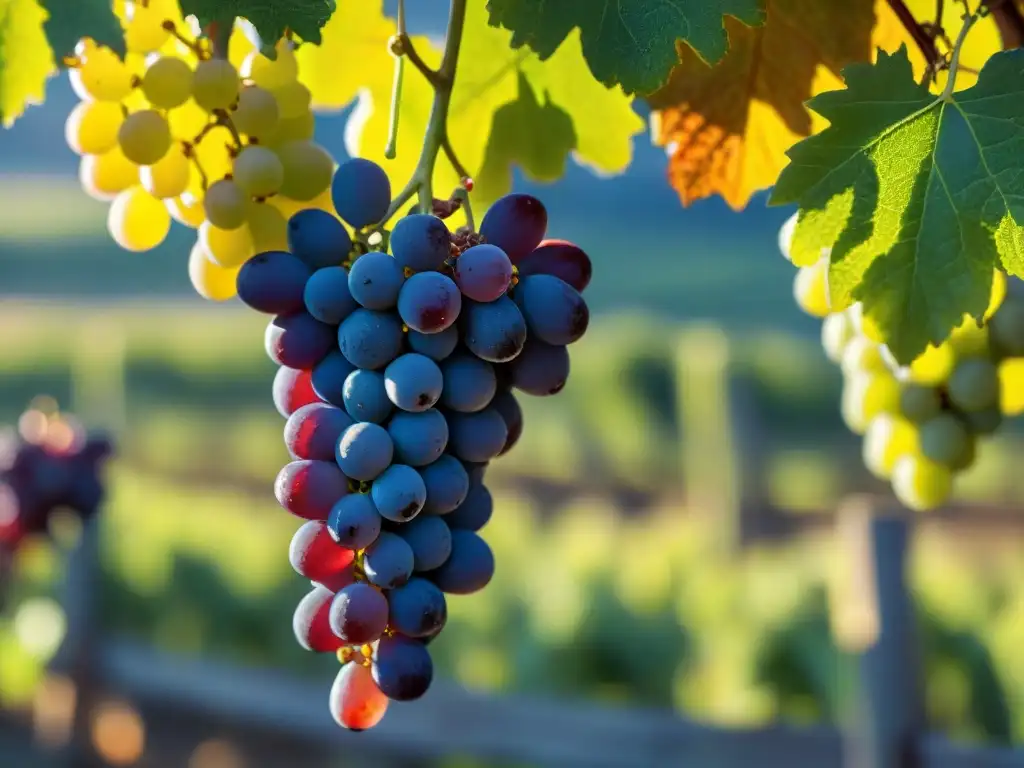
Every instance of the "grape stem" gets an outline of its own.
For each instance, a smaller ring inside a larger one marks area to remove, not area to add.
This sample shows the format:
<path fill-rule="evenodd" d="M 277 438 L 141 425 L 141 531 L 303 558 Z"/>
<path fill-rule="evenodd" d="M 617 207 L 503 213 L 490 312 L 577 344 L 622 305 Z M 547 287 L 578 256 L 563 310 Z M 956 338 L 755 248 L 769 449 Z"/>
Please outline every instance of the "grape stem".
<path fill-rule="evenodd" d="M 407 34 L 398 34 L 400 56 L 409 56 L 410 62 L 423 74 L 434 89 L 434 96 L 420 158 L 410 180 L 394 199 L 378 228 L 383 227 L 413 196 L 418 194 L 418 208 L 421 213 L 431 213 L 433 206 L 432 180 L 438 154 L 443 150 L 457 170 L 463 166 L 455 158 L 447 133 L 447 120 L 464 26 L 467 0 L 451 0 L 444 50 L 441 63 L 437 70 L 430 69 L 416 53 Z"/>
<path fill-rule="evenodd" d="M 956 82 L 957 75 L 960 68 L 960 56 L 963 45 L 966 38 L 973 25 L 980 16 L 976 12 L 975 14 L 965 15 L 963 24 L 959 33 L 954 43 L 950 58 L 948 77 L 945 87 L 939 98 L 947 102 L 952 100 Z"/>
<path fill-rule="evenodd" d="M 403 40 L 407 38 L 404 0 L 398 0 L 397 16 L 396 20 L 397 28 L 397 34 L 391 43 L 392 53 L 395 57 L 394 77 L 391 97 L 388 136 L 384 152 L 385 159 L 395 159 L 397 152 L 397 141 L 400 116 L 401 98 L 404 76 L 405 57 L 403 53 Z"/>

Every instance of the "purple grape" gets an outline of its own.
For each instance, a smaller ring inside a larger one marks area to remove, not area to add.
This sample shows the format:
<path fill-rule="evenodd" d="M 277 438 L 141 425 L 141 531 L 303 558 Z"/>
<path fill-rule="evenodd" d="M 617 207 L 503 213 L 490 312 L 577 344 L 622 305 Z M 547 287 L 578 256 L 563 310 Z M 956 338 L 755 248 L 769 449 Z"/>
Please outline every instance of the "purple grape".
<path fill-rule="evenodd" d="M 282 365 L 278 370 L 275 375 L 272 387 L 272 397 L 275 407 L 282 416 L 287 418 L 298 409 L 305 405 L 318 401 L 318 397 L 312 385 L 310 371 L 290 368 Z"/>
<path fill-rule="evenodd" d="M 508 431 L 504 421 L 498 411 L 492 408 L 487 408 L 475 413 L 464 413 L 450 412 L 447 416 L 450 434 L 450 450 L 457 457 L 466 461 L 479 462 L 489 461 L 500 454 L 507 440 Z"/>
<path fill-rule="evenodd" d="M 444 415 L 438 410 L 432 408 L 425 411 L 414 413 L 401 411 L 395 414 L 388 425 L 388 431 L 395 447 L 395 453 L 397 460 L 414 467 L 426 466 L 439 458 L 447 446 L 449 435 L 448 425 Z"/>
<path fill-rule="evenodd" d="M 507 453 L 520 439 L 523 429 L 523 414 L 520 404 L 511 391 L 503 390 L 496 394 L 490 404 L 500 414 L 506 425 L 508 433 L 505 445 L 499 455 Z"/>
<path fill-rule="evenodd" d="M 386 215 L 391 201 L 391 191 L 390 182 L 386 173 L 381 167 L 371 161 L 361 158 L 352 158 L 339 166 L 335 173 L 331 187 L 331 196 L 335 209 L 343 220 L 354 228 L 362 228 L 382 221 Z"/>
<path fill-rule="evenodd" d="M 339 546 L 353 550 L 364 549 L 374 542 L 380 533 L 383 520 L 368 494 L 355 493 L 344 497 L 334 505 L 327 520 L 327 527 L 332 538 Z"/>
<path fill-rule="evenodd" d="M 389 698 L 396 701 L 411 701 L 422 697 L 429 688 L 433 678 L 433 666 L 430 654 L 426 647 L 416 640 L 399 635 L 382 638 L 374 651 L 371 668 L 373 679 L 381 691 Z"/>
<path fill-rule="evenodd" d="M 401 323 L 393 313 L 359 308 L 343 321 L 338 330 L 338 345 L 344 357 L 356 367 L 366 369 L 376 369 L 383 368 L 399 354 L 403 345 L 404 336 Z"/>
<path fill-rule="evenodd" d="M 442 373 L 437 364 L 428 357 L 415 353 L 408 353 L 398 357 L 388 365 L 384 372 L 385 386 L 388 398 L 400 409 L 410 412 L 421 412 L 433 407 L 441 396 L 444 383 Z"/>
<path fill-rule="evenodd" d="M 305 209 L 294 214 L 288 221 L 288 236 L 289 250 L 298 258 L 314 270 L 340 265 L 346 260 L 352 248 L 352 241 L 342 224 L 331 213 L 318 209 Z"/>
<path fill-rule="evenodd" d="M 355 557 L 354 551 L 340 546 L 334 540 L 326 524 L 321 521 L 311 520 L 303 524 L 294 534 L 289 547 L 289 561 L 295 571 L 313 582 L 323 584 L 327 582 L 347 584 L 353 580 L 352 564 Z"/>
<path fill-rule="evenodd" d="M 486 242 L 497 246 L 505 252 L 512 263 L 516 264 L 539 245 L 543 239 L 547 228 L 547 212 L 542 203 L 536 198 L 530 195 L 517 193 L 504 196 L 494 203 L 484 217 L 479 229 Z"/>
<path fill-rule="evenodd" d="M 366 422 L 359 422 L 348 427 L 338 441 L 335 455 L 338 466 L 348 477 L 362 481 L 372 481 L 388 468 L 392 461 L 394 450 L 391 438 L 387 430 L 377 424 Z"/>
<path fill-rule="evenodd" d="M 334 634 L 330 625 L 330 608 L 334 593 L 325 587 L 317 586 L 302 599 L 297 606 L 293 616 L 293 631 L 298 642 L 304 649 L 319 653 L 335 652 L 344 645 L 343 641 Z"/>
<path fill-rule="evenodd" d="M 397 222 L 390 236 L 390 247 L 395 259 L 400 266 L 418 273 L 438 270 L 451 255 L 451 235 L 445 223 L 438 217 L 428 214 L 412 214 L 404 217 Z"/>
<path fill-rule="evenodd" d="M 298 517 L 310 520 L 326 521 L 334 505 L 348 493 L 348 479 L 334 462 L 307 460 L 298 460 L 285 465 L 279 473 L 275 482 L 275 496 L 282 507 Z"/>
<path fill-rule="evenodd" d="M 422 509 L 426 498 L 426 487 L 421 477 L 412 467 L 401 464 L 393 464 L 374 480 L 371 490 L 371 497 L 378 511 L 383 518 L 397 523 L 405 523 L 417 516 Z"/>
<path fill-rule="evenodd" d="M 393 405 L 387 394 L 384 374 L 378 371 L 355 369 L 348 376 L 344 383 L 343 393 L 345 409 L 351 416 L 359 421 L 382 423 L 388 418 L 393 410 Z"/>
<path fill-rule="evenodd" d="M 421 272 L 410 277 L 402 287 L 398 300 L 398 311 L 403 322 L 412 330 L 427 334 L 434 334 L 444 331 L 453 325 L 458 318 L 463 304 L 461 293 L 453 281 L 447 276 L 437 272 Z"/>
<path fill-rule="evenodd" d="M 525 318 L 530 336 L 552 345 L 563 346 L 573 343 L 583 336 L 589 324 L 589 310 L 581 294 L 561 279 L 548 275 L 532 275 L 521 280 L 515 290 L 514 299 Z"/>
<path fill-rule="evenodd" d="M 489 462 L 469 462 L 464 460 L 460 460 L 467 472 L 471 489 L 483 483 Z"/>
<path fill-rule="evenodd" d="M 414 554 L 414 571 L 429 571 L 440 567 L 447 559 L 451 550 L 451 532 L 441 517 L 429 515 L 419 515 L 413 520 L 401 526 L 397 532 L 410 546 Z"/>
<path fill-rule="evenodd" d="M 385 531 L 380 533 L 376 541 L 365 549 L 363 560 L 363 566 L 366 577 L 370 583 L 383 589 L 394 589 L 406 583 L 413 573 L 414 561 L 413 553 L 407 542 L 396 534 Z"/>
<path fill-rule="evenodd" d="M 516 304 L 506 295 L 493 302 L 483 303 L 467 301 L 462 316 L 461 326 L 465 345 L 477 357 L 492 363 L 501 363 L 514 359 L 521 352 L 526 341 L 527 329 L 526 322 Z"/>
<path fill-rule="evenodd" d="M 478 531 L 484 527 L 491 518 L 493 513 L 493 499 L 491 493 L 484 484 L 480 483 L 471 488 L 462 504 L 449 514 L 445 516 L 444 520 L 450 529 Z"/>
<path fill-rule="evenodd" d="M 459 529 L 451 531 L 452 543 L 451 553 L 446 563 L 428 576 L 443 592 L 462 595 L 471 594 L 484 588 L 490 581 L 494 574 L 495 566 L 493 552 L 484 540 L 475 532 Z"/>
<path fill-rule="evenodd" d="M 339 350 L 335 349 L 313 368 L 311 379 L 313 391 L 320 399 L 339 407 L 344 406 L 344 397 L 343 390 L 346 379 L 356 368 L 343 356 Z"/>
<path fill-rule="evenodd" d="M 565 346 L 554 346 L 531 338 L 525 346 L 521 355 L 511 364 L 512 382 L 515 387 L 528 394 L 536 396 L 547 396 L 556 394 L 564 388 L 570 372 L 570 356 Z"/>
<path fill-rule="evenodd" d="M 423 512 L 438 515 L 447 514 L 461 505 L 469 492 L 470 483 L 467 471 L 459 460 L 448 454 L 444 454 L 435 461 L 419 470 L 426 488 L 426 499 Z"/>
<path fill-rule="evenodd" d="M 388 622 L 389 604 L 387 598 L 377 589 L 365 583 L 357 582 L 343 588 L 334 596 L 329 612 L 329 620 L 332 631 L 348 645 L 360 645 L 375 642 L 383 634 Z"/>
<path fill-rule="evenodd" d="M 387 598 L 389 609 L 389 626 L 399 634 L 411 638 L 434 636 L 443 628 L 447 620 L 447 608 L 445 596 L 432 582 L 422 578 L 414 577 L 405 585 L 389 592 Z"/>
<path fill-rule="evenodd" d="M 342 433 L 353 424 L 352 418 L 342 409 L 323 403 L 314 403 L 301 407 L 289 417 L 284 429 L 285 446 L 293 458 L 329 461 L 334 459 L 335 447 Z"/>
<path fill-rule="evenodd" d="M 380 310 L 391 309 L 396 305 L 399 292 L 405 280 L 403 269 L 392 256 L 379 251 L 371 251 L 359 257 L 353 264 L 350 270 L 348 287 L 351 295 L 360 305 L 369 309 Z"/>
<path fill-rule="evenodd" d="M 511 282 L 513 274 L 512 264 L 507 255 L 499 247 L 489 244 L 481 244 L 469 248 L 462 253 L 455 262 L 454 280 L 462 293 L 470 299 L 481 302 L 493 301 L 505 294 Z"/>
<path fill-rule="evenodd" d="M 496 378 L 492 365 L 471 354 L 459 352 L 442 361 L 440 369 L 443 376 L 443 389 L 441 402 L 444 407 L 455 411 L 466 412 L 473 412 L 481 410 L 489 404 L 496 391 Z"/>
<path fill-rule="evenodd" d="M 304 309 L 303 293 L 307 282 L 313 273 L 307 265 L 290 253 L 282 251 L 268 251 L 254 256 L 245 262 L 239 271 L 236 280 L 238 295 L 243 302 L 255 310 L 271 314 L 290 314 Z"/>
<path fill-rule="evenodd" d="M 305 284 L 304 293 L 304 304 L 307 311 L 319 321 L 332 325 L 338 325 L 359 306 L 349 291 L 349 274 L 343 266 L 332 266 L 320 269 L 313 273 Z"/>
<path fill-rule="evenodd" d="M 592 264 L 586 253 L 578 246 L 566 240 L 549 239 L 541 242 L 540 245 L 517 263 L 520 278 L 538 274 L 547 274 L 560 278 L 578 291 L 583 292 L 589 284 L 592 276 Z"/>
<path fill-rule="evenodd" d="M 412 330 L 409 331 L 407 336 L 410 348 L 415 352 L 422 354 L 438 362 L 450 356 L 458 345 L 459 337 L 457 326 L 453 325 L 443 331 L 437 333 L 427 334 Z"/>
<path fill-rule="evenodd" d="M 334 332 L 332 327 L 320 322 L 307 313 L 303 311 L 292 314 L 277 316 L 268 324 L 265 335 L 265 349 L 271 360 L 280 365 L 298 369 L 311 369 L 327 355 L 334 343 Z"/>

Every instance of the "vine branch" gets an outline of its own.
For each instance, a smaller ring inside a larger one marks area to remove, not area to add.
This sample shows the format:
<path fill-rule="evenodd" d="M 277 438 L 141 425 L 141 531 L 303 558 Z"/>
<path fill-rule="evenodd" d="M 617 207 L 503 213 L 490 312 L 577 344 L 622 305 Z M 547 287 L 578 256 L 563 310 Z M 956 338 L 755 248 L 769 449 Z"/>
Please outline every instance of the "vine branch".
<path fill-rule="evenodd" d="M 999 31 L 1004 50 L 1007 50 L 1024 46 L 1024 15 L 1015 0 L 991 0 L 983 4 L 988 8 Z"/>
<path fill-rule="evenodd" d="M 929 79 L 934 78 L 935 74 L 944 64 L 944 59 L 936 47 L 934 34 L 930 34 L 916 19 L 903 0 L 887 0 L 889 6 L 900 22 L 911 36 L 925 58 L 927 66 L 927 75 Z M 937 28 L 941 22 L 941 16 L 935 20 Z"/>

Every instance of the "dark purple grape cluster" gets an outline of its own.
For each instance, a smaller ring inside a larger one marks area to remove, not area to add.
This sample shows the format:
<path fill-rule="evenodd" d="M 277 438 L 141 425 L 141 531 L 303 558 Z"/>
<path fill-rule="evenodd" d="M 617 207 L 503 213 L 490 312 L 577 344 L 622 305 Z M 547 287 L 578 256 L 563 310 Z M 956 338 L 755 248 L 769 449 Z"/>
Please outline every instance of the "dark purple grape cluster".
<path fill-rule="evenodd" d="M 299 211 L 289 222 L 289 251 L 256 254 L 238 273 L 238 296 L 252 308 L 274 315 L 266 331 L 266 352 L 280 368 L 274 383 L 274 403 L 287 420 L 283 437 L 293 460 L 279 474 L 274 491 L 283 508 L 306 520 L 291 542 L 291 563 L 314 586 L 295 611 L 294 627 L 299 643 L 312 652 L 337 652 L 344 666 L 331 693 L 331 710 L 339 724 L 359 731 L 378 723 L 390 701 L 421 698 L 432 681 L 433 667 L 427 645 L 442 631 L 447 619 L 446 594 L 471 594 L 488 585 L 495 568 L 493 553 L 479 533 L 492 515 L 492 498 L 483 480 L 489 462 L 512 448 L 522 434 L 523 418 L 516 393 L 546 396 L 562 391 L 570 371 L 568 346 L 584 336 L 590 315 L 581 293 L 591 278 L 591 261 L 580 248 L 563 240 L 545 240 L 548 213 L 538 199 L 513 193 L 494 203 L 476 233 L 454 232 L 437 216 L 412 212 L 397 221 L 387 238 L 389 252 L 370 248 L 375 225 L 386 217 L 392 198 L 387 176 L 378 165 L 356 158 L 338 168 L 332 184 L 333 203 L 352 234 L 332 214 L 318 210 Z"/>

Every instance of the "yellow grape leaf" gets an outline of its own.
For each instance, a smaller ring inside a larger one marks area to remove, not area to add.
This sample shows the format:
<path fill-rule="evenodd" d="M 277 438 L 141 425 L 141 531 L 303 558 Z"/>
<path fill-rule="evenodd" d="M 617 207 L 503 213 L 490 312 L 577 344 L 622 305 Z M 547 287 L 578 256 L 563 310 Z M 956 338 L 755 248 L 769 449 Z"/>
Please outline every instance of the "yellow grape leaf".
<path fill-rule="evenodd" d="M 42 26 L 49 16 L 36 0 L 0 0 L 0 119 L 5 127 L 10 127 L 23 112 L 26 106 L 40 103 L 44 100 L 46 81 L 56 70 L 51 48 Z"/>
<path fill-rule="evenodd" d="M 822 3 L 818 0 L 767 0 L 767 21 L 762 27 L 752 28 L 726 17 L 730 49 L 718 66 L 710 67 L 685 46 L 680 47 L 681 61 L 663 89 L 650 97 L 654 143 L 665 147 L 670 159 L 669 176 L 684 205 L 719 193 L 733 209 L 742 209 L 755 192 L 772 185 L 787 161 L 785 151 L 797 141 L 824 128 L 825 120 L 807 111 L 803 102 L 817 93 L 841 88 L 840 69 L 853 62 L 872 60 L 876 49 L 895 50 L 908 36 L 884 0 L 850 0 L 844 3 Z M 911 53 L 916 67 L 923 68 L 923 59 L 915 47 Z"/>

